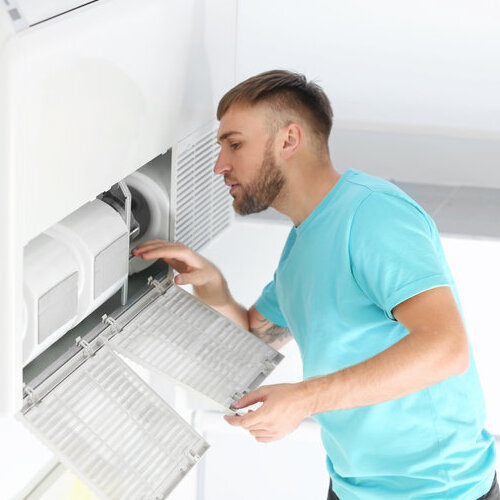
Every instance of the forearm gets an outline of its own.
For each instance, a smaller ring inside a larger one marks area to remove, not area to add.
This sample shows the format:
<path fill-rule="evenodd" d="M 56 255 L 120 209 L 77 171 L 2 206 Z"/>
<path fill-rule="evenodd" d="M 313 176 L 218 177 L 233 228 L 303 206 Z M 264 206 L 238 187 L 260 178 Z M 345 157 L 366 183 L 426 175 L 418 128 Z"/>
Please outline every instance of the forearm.
<path fill-rule="evenodd" d="M 229 290 L 226 280 L 221 275 L 204 286 L 194 286 L 193 289 L 196 297 L 223 315 L 227 317 L 246 330 L 250 329 L 249 328 L 248 311 L 233 298 Z"/>
<path fill-rule="evenodd" d="M 264 403 L 258 409 L 243 416 L 229 416 L 225 417 L 230 424 L 245 427 L 258 441 L 267 442 L 280 439 L 295 428 L 304 418 L 323 412 L 368 406 L 403 397 L 426 388 L 445 379 L 465 372 L 469 365 L 469 348 L 466 331 L 453 295 L 449 287 L 439 287 L 421 293 L 397 305 L 392 311 L 395 319 L 410 332 L 394 345 L 365 361 L 334 373 L 298 383 L 264 386 L 248 394 L 232 405 L 236 410 L 260 402 Z M 257 321 L 253 318 L 255 307 L 250 309 L 251 325 L 261 323 L 265 329 L 265 318 L 257 316 Z"/>
<path fill-rule="evenodd" d="M 236 323 L 244 329 L 249 331 L 261 340 L 267 343 L 275 349 L 279 349 L 291 340 L 292 336 L 288 328 L 277 325 L 271 322 L 264 317 L 256 310 L 254 306 L 249 310 L 244 307 L 235 301 L 230 292 L 227 283 L 222 274 L 219 271 L 211 280 L 202 286 L 194 286 L 194 292 L 196 297 Z"/>
<path fill-rule="evenodd" d="M 226 304 L 214 307 L 218 312 L 230 319 L 247 331 L 249 329 L 248 318 L 248 311 L 243 306 L 239 304 L 231 297 L 232 300 Z"/>
<path fill-rule="evenodd" d="M 134 255 L 146 260 L 161 258 L 179 273 L 174 278 L 176 285 L 192 285 L 196 297 L 240 325 L 245 329 L 249 328 L 248 314 L 247 310 L 236 302 L 230 294 L 226 281 L 220 271 L 214 264 L 181 243 L 177 242 L 168 242 L 161 240 L 150 240 L 139 245 L 132 250 Z"/>
<path fill-rule="evenodd" d="M 447 335 L 443 332 L 421 331 L 411 333 L 389 348 L 370 359 L 332 374 L 302 382 L 304 390 L 309 402 L 310 414 L 314 414 L 333 410 L 348 409 L 376 404 L 402 397 L 421 390 L 452 376 L 462 373 L 467 369 L 469 356 L 467 342 L 453 342 L 455 336 Z"/>

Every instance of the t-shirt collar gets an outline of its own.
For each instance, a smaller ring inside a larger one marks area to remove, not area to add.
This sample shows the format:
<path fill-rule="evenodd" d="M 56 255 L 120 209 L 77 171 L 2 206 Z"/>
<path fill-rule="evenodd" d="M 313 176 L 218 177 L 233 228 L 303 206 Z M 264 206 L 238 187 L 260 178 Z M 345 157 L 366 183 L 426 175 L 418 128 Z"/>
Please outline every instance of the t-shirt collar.
<path fill-rule="evenodd" d="M 293 230 L 298 234 L 301 234 L 311 223 L 315 219 L 322 213 L 329 204 L 332 199 L 336 194 L 341 186 L 345 181 L 349 177 L 353 171 L 352 170 L 348 170 L 343 173 L 334 186 L 309 215 L 299 226 L 293 226 Z"/>

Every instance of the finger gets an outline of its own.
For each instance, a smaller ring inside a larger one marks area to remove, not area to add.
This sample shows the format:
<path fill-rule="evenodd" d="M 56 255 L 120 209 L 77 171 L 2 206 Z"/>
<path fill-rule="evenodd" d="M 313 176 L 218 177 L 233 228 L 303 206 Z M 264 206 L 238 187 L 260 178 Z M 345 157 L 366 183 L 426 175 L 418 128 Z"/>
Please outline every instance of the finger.
<path fill-rule="evenodd" d="M 133 251 L 138 253 L 143 251 L 146 249 L 156 247 L 160 245 L 169 245 L 169 242 L 159 239 L 155 239 L 153 240 L 149 240 L 141 243 L 134 247 Z"/>
<path fill-rule="evenodd" d="M 269 438 L 273 436 L 272 432 L 266 429 L 253 429 L 249 430 L 250 434 L 256 438 Z"/>
<path fill-rule="evenodd" d="M 204 272 L 200 270 L 192 271 L 191 272 L 183 273 L 178 274 L 174 279 L 176 284 L 183 285 L 191 284 L 196 286 L 197 285 L 203 285 L 206 280 L 206 276 Z"/>
<path fill-rule="evenodd" d="M 161 258 L 166 261 L 173 264 L 176 260 L 177 261 L 186 265 L 196 266 L 200 260 L 194 252 L 187 247 L 175 246 L 171 246 L 164 244 L 158 244 L 133 250 L 133 254 L 146 260 Z"/>
<path fill-rule="evenodd" d="M 228 415 L 224 415 L 224 418 L 230 425 L 235 426 L 242 426 L 242 417 L 239 415 L 230 416 Z"/>
<path fill-rule="evenodd" d="M 265 401 L 267 394 L 266 390 L 264 386 L 256 390 L 247 394 L 238 400 L 231 404 L 231 407 L 235 409 L 240 409 L 252 405 L 256 403 Z"/>
<path fill-rule="evenodd" d="M 251 412 L 253 413 L 248 413 L 244 415 L 235 415 L 231 416 L 229 415 L 225 415 L 224 418 L 229 424 L 242 427 L 248 430 L 255 428 L 263 427 L 262 426 L 260 415 L 256 412 Z"/>
<path fill-rule="evenodd" d="M 134 254 L 141 255 L 147 252 L 162 250 L 162 251 L 167 252 L 174 253 L 172 254 L 181 253 L 189 248 L 182 245 L 177 244 L 173 244 L 160 240 L 153 240 L 139 245 L 132 250 Z"/>
<path fill-rule="evenodd" d="M 177 250 L 191 250 L 187 246 L 181 243 L 177 242 L 168 242 L 164 240 L 156 239 L 143 242 L 136 246 L 132 251 L 136 254 L 141 254 L 145 252 L 160 248 L 164 249 Z"/>
<path fill-rule="evenodd" d="M 268 443 L 276 441 L 280 439 L 280 438 L 275 436 L 272 436 L 268 437 L 256 437 L 256 440 L 259 442 L 264 443 Z"/>
<path fill-rule="evenodd" d="M 274 436 L 270 435 L 265 435 L 263 436 L 252 436 L 259 442 L 271 442 L 277 439 Z"/>
<path fill-rule="evenodd" d="M 263 427 L 261 415 L 258 411 L 250 412 L 244 415 L 236 415 L 232 416 L 228 415 L 224 416 L 224 419 L 230 424 L 236 426 L 242 427 L 247 430 L 255 429 Z"/>

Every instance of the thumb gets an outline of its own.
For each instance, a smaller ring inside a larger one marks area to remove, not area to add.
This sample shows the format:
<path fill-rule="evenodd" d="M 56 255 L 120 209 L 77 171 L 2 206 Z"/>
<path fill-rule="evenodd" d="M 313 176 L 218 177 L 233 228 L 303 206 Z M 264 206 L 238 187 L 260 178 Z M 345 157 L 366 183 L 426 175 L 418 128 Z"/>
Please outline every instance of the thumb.
<path fill-rule="evenodd" d="M 177 274 L 174 279 L 175 283 L 179 285 L 185 285 L 190 284 L 195 286 L 204 284 L 203 272 L 199 270 L 194 270 L 194 271 Z"/>
<path fill-rule="evenodd" d="M 267 394 L 264 386 L 252 392 L 247 394 L 231 405 L 232 408 L 237 409 L 243 408 L 252 405 L 256 403 L 265 401 Z"/>

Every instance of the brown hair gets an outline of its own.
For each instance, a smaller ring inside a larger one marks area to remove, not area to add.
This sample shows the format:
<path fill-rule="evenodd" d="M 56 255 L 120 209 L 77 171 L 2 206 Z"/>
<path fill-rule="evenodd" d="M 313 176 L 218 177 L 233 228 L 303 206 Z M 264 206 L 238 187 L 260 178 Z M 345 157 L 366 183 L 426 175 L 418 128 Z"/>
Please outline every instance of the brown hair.
<path fill-rule="evenodd" d="M 252 77 L 240 83 L 225 94 L 220 101 L 217 110 L 217 117 L 219 121 L 232 105 L 239 103 L 253 105 L 264 102 L 280 115 L 284 115 L 292 110 L 297 115 L 305 119 L 312 131 L 323 139 L 326 144 L 332 127 L 333 117 L 332 109 L 328 98 L 320 86 L 313 82 L 308 82 L 304 75 L 283 70 L 271 70 Z M 284 122 L 290 122 L 288 116 Z M 287 123 L 280 123 L 279 126 L 283 126 Z"/>

